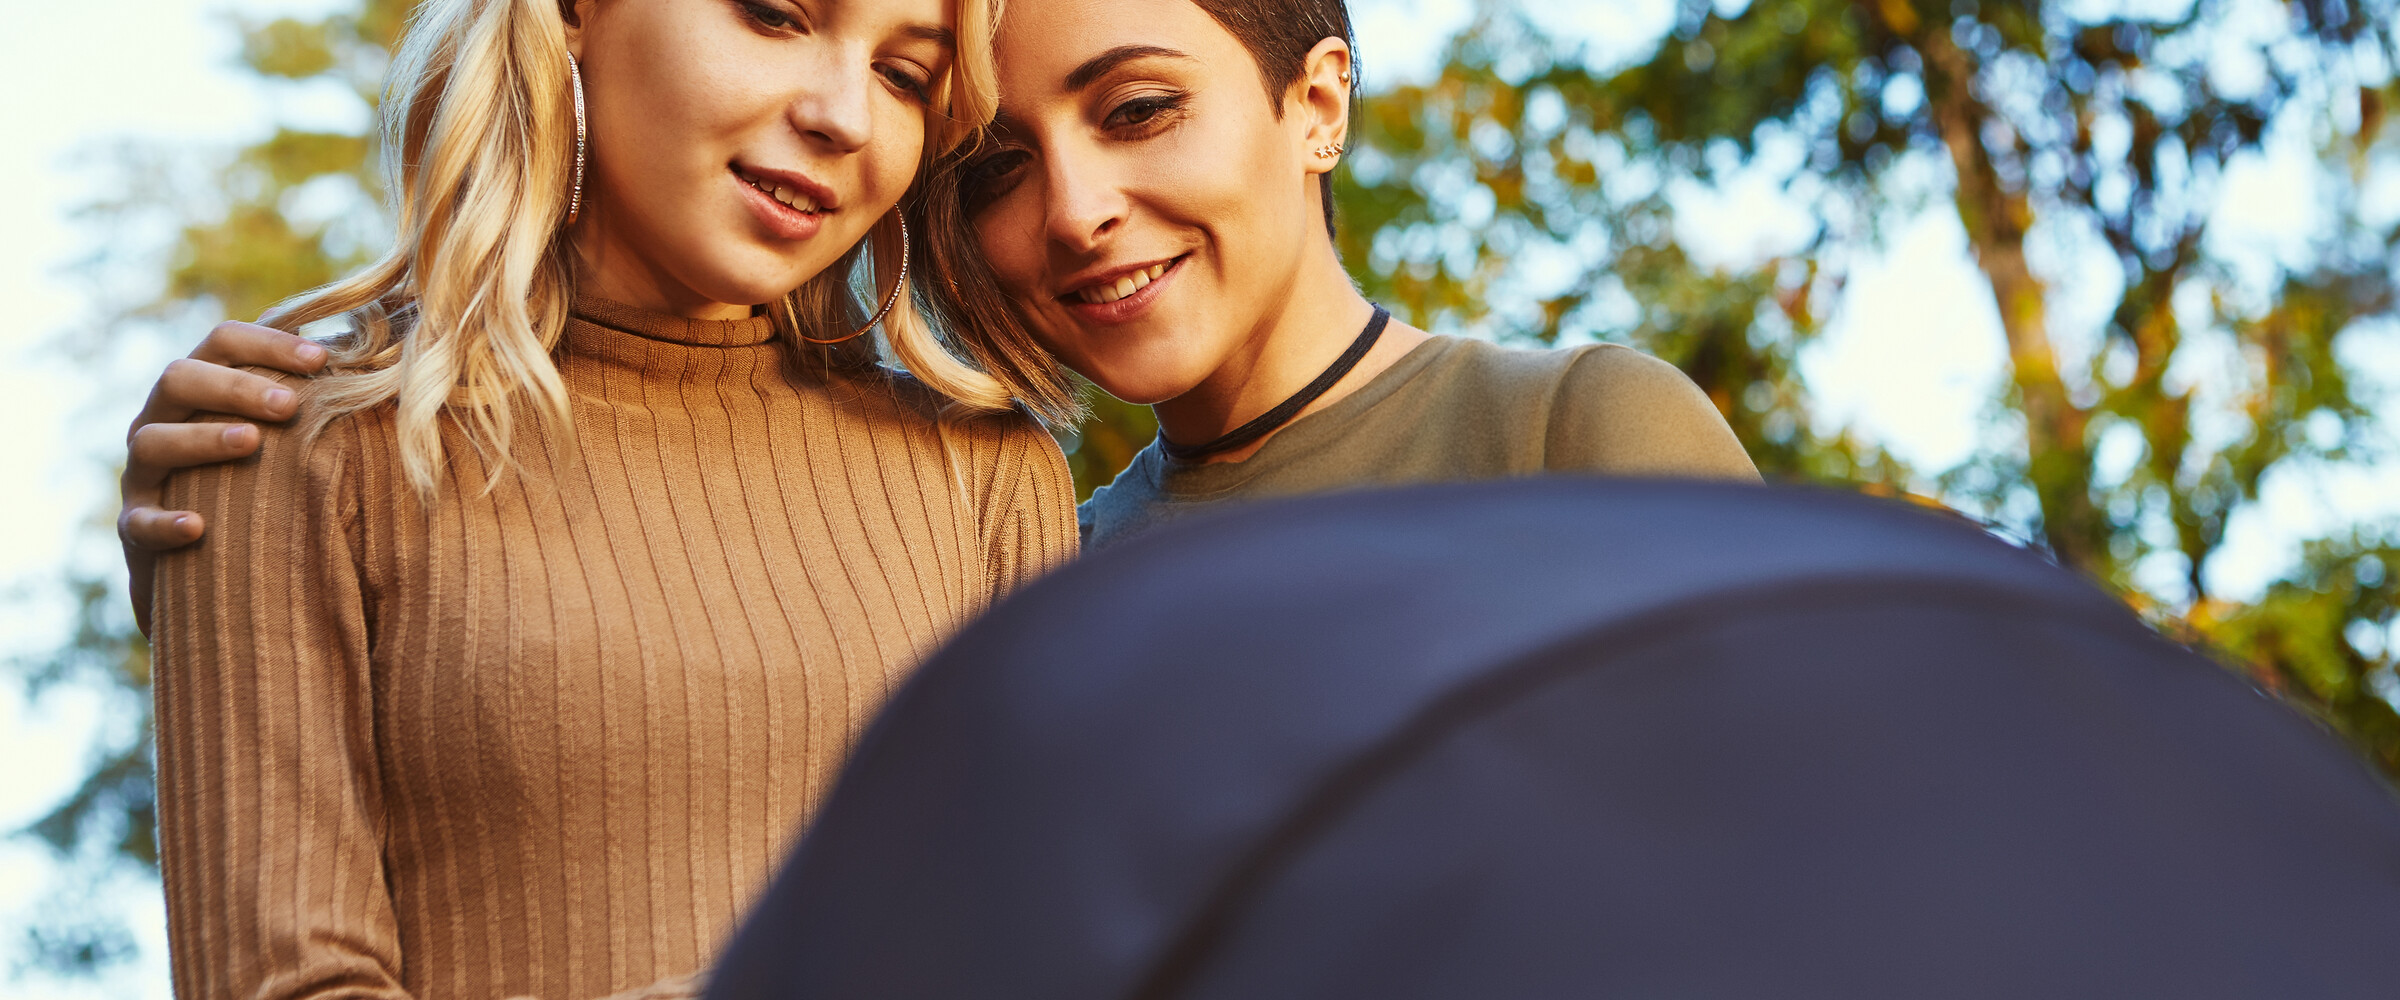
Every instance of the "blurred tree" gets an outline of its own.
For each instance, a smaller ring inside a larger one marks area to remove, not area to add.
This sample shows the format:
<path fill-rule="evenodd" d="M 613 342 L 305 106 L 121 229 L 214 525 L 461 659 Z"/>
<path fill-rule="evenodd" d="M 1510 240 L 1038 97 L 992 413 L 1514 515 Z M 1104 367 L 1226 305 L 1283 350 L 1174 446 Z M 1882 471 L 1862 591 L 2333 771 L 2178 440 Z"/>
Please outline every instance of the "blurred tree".
<path fill-rule="evenodd" d="M 2236 513 L 2257 503 L 2262 481 L 2363 457 L 2376 426 L 2337 350 L 2343 338 L 2394 317 L 2394 230 L 2368 231 L 2354 208 L 2369 165 L 2394 169 L 2380 126 L 2397 88 L 2393 0 L 2294 0 L 2265 26 L 2233 0 L 2138 5 L 1979 0 L 1680 0 L 1672 34 L 1643 62 L 1597 71 L 1504 5 L 1487 4 L 1430 81 L 1369 98 L 1355 129 L 1342 249 L 1372 293 L 1421 326 L 1547 341 L 1569 334 L 1624 341 L 1678 363 L 1711 394 L 1769 476 L 1848 480 L 1883 492 L 1913 479 L 1892 457 L 1812 428 L 1795 359 L 1838 301 L 1841 264 L 1873 243 L 1876 220 L 1911 207 L 1897 175 L 1911 161 L 1947 168 L 1951 202 L 1994 297 L 2012 365 L 1999 419 L 2022 430 L 2019 440 L 1929 484 L 1946 501 L 2012 529 L 2123 594 L 2169 632 L 2199 639 L 2318 713 L 2400 775 L 2400 719 L 2375 689 L 2392 687 L 2390 540 L 2365 532 L 2323 542 L 2261 601 L 2243 606 L 2211 592 L 2206 569 Z M 1741 274 L 1696 267 L 1674 241 L 1670 186 L 1777 166 L 1785 193 L 1813 207 L 1821 225 L 1803 248 Z M 2314 139 L 2331 222 L 2300 262 L 2208 240 L 2221 179 L 2283 129 Z M 2095 337 L 2058 329 L 2051 289 L 2030 246 L 2043 233 L 2098 285 L 2116 304 Z"/>
<path fill-rule="evenodd" d="M 182 190 L 183 159 L 139 146 L 116 150 L 114 167 L 137 182 L 116 186 L 124 195 L 86 207 L 83 221 L 99 233 L 134 234 L 162 222 L 174 236 L 162 284 L 152 262 L 147 294 L 128 302 L 103 278 L 103 316 L 93 331 L 79 331 L 66 350 L 87 358 L 108 355 L 152 330 L 159 321 L 193 314 L 255 316 L 274 302 L 356 267 L 383 239 L 374 133 L 281 129 L 232 156 L 195 198 Z M 59 805 L 23 830 L 87 872 L 125 863 L 147 871 L 157 865 L 150 717 L 148 645 L 132 625 L 118 573 L 69 579 L 78 611 L 68 641 L 47 655 L 13 664 L 32 695 L 64 682 L 103 689 L 126 716 L 100 732 L 83 781 Z M 414 0 L 368 0 L 350 11 L 315 20 L 282 19 L 242 25 L 241 65 L 263 78 L 344 86 L 370 111 L 378 100 L 387 54 Z M 90 972 L 133 954 L 126 930 L 71 898 L 39 915 L 28 931 L 27 954 L 51 972 Z M 87 272 L 119 265 L 105 254 L 85 264 Z M 191 330 L 177 326 L 171 336 L 187 338 Z"/>
<path fill-rule="evenodd" d="M 1356 118 L 1347 172 L 1339 189 L 1340 248 L 1371 297 L 1428 330 L 1538 343 L 1587 338 L 1622 342 L 1678 364 L 1710 395 L 1767 475 L 1850 482 L 1888 493 L 1903 489 L 1910 472 L 1890 455 L 1843 432 L 1823 433 L 1812 420 L 1797 359 L 1827 318 L 1815 299 L 1834 279 L 1817 260 L 1839 234 L 1829 226 L 1789 254 L 1737 273 L 1700 266 L 1677 240 L 1670 180 L 1699 173 L 1694 146 L 1661 142 L 1651 121 L 1626 112 L 1628 74 L 1598 74 L 1507 6 L 1487 4 L 1483 16 L 1451 43 L 1436 78 L 1367 97 Z"/>

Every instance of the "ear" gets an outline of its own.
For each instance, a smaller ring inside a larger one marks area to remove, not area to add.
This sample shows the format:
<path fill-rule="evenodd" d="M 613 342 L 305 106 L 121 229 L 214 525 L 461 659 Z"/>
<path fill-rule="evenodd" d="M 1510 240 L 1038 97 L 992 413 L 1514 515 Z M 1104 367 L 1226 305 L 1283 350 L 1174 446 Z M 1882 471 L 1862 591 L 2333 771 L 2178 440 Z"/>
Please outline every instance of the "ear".
<path fill-rule="evenodd" d="M 1325 174 L 1341 161 L 1337 149 L 1347 143 L 1353 74 L 1351 47 L 1341 38 L 1328 37 L 1320 41 L 1307 55 L 1302 75 L 1288 99 L 1299 123 L 1303 126 L 1303 161 L 1308 174 Z"/>
<path fill-rule="evenodd" d="M 565 39 L 570 55 L 579 61 L 584 58 L 583 39 L 584 24 L 596 0 L 558 0 L 564 26 Z"/>

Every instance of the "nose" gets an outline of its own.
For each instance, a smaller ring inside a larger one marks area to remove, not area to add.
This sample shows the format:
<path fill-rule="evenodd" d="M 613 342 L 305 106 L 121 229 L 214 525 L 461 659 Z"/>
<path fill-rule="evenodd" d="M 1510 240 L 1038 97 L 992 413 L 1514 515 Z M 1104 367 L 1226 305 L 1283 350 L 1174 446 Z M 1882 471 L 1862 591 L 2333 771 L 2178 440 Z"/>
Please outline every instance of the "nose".
<path fill-rule="evenodd" d="M 848 153 L 863 149 L 873 135 L 871 102 L 874 72 L 871 53 L 863 51 L 843 53 L 820 64 L 791 100 L 788 113 L 791 123 L 802 135 L 831 152 Z"/>
<path fill-rule="evenodd" d="M 1102 156 L 1080 155 L 1074 150 L 1062 150 L 1045 157 L 1045 222 L 1047 234 L 1052 243 L 1079 254 L 1089 253 L 1126 220 L 1130 202 Z"/>

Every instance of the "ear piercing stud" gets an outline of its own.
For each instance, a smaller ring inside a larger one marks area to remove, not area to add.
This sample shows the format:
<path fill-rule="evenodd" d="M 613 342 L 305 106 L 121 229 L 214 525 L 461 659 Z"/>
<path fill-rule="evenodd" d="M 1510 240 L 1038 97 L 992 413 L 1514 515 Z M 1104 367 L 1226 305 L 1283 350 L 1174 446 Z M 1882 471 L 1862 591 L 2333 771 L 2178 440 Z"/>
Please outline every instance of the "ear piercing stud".
<path fill-rule="evenodd" d="M 1345 151 L 1345 147 L 1338 143 L 1316 149 L 1313 154 L 1320 159 L 1332 159 Z"/>

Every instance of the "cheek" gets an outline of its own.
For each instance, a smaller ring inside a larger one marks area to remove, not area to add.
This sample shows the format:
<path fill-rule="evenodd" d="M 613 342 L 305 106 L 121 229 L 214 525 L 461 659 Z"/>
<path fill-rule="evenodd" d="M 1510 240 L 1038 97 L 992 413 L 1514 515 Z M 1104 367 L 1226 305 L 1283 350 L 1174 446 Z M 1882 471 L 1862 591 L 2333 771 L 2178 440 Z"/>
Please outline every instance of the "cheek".
<path fill-rule="evenodd" d="M 610 66 L 611 78 L 597 85 L 588 73 L 586 83 L 591 105 L 591 146 L 605 168 L 612 195 L 649 224 L 672 227 L 691 213 L 721 171 L 729 139 L 741 117 L 762 102 L 711 76 L 705 63 L 654 45 L 632 47 Z"/>
<path fill-rule="evenodd" d="M 1027 184 L 993 202 L 971 220 L 977 247 L 1008 294 L 1021 298 L 1034 298 L 1029 289 L 1040 280 L 1043 259 L 1038 198 L 1028 197 Z"/>
<path fill-rule="evenodd" d="M 926 123 L 922 109 L 907 103 L 878 99 L 879 104 L 874 139 L 865 153 L 864 181 L 869 190 L 862 207 L 895 205 L 916 182 L 927 136 Z"/>
<path fill-rule="evenodd" d="M 1126 175 L 1138 179 L 1131 193 L 1138 205 L 1172 226 L 1200 231 L 1219 245 L 1223 266 L 1238 269 L 1248 264 L 1281 268 L 1268 247 L 1246 245 L 1243 234 L 1256 231 L 1258 220 L 1285 211 L 1282 195 L 1290 171 L 1275 156 L 1257 155 L 1281 141 L 1281 135 L 1265 117 L 1219 111 L 1211 115 L 1205 111 L 1188 124 L 1142 149 L 1141 162 Z"/>

